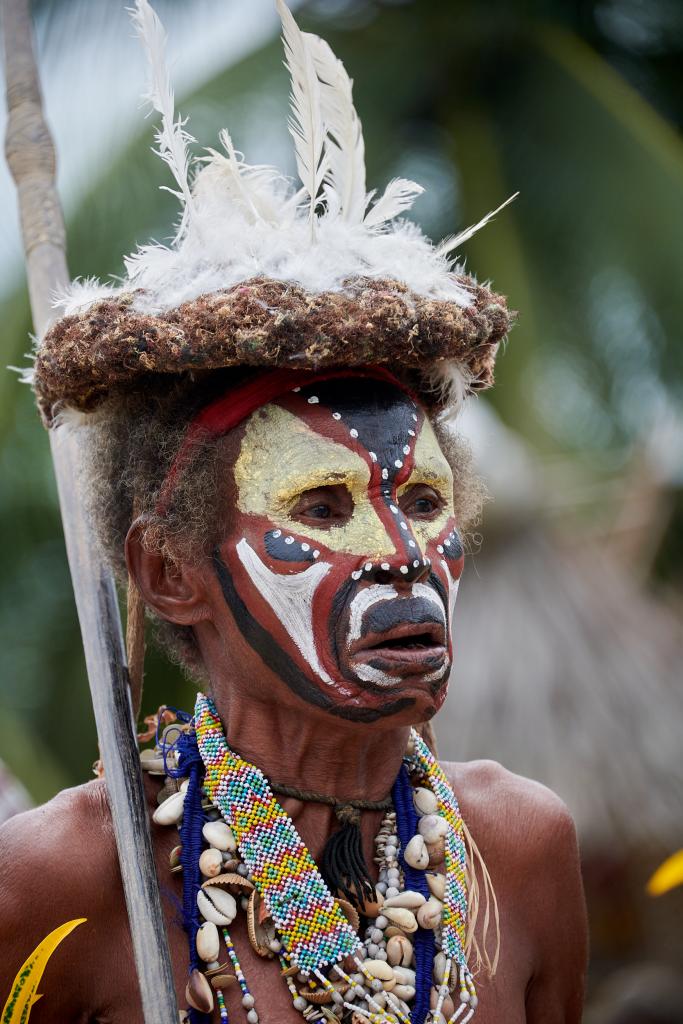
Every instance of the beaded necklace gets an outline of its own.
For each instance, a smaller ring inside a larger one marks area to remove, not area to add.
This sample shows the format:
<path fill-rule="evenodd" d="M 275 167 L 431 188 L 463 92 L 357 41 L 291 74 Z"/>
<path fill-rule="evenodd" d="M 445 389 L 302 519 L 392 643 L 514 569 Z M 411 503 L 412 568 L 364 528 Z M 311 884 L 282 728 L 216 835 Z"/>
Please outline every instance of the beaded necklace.
<path fill-rule="evenodd" d="M 261 956 L 278 957 L 295 1008 L 309 1021 L 323 1020 L 361 1024 L 467 1024 L 476 1010 L 477 998 L 465 951 L 467 916 L 466 850 L 459 805 L 445 776 L 426 744 L 415 730 L 392 794 L 395 809 L 385 814 L 375 843 L 379 874 L 373 906 L 360 906 L 368 924 L 362 940 L 358 932 L 360 917 L 352 905 L 329 890 L 289 816 L 278 803 L 264 774 L 229 748 L 212 699 L 198 693 L 194 719 L 181 726 L 168 726 L 154 751 L 143 751 L 143 767 L 170 776 L 154 819 L 159 824 L 177 824 L 182 844 L 172 852 L 172 870 L 183 870 L 185 924 L 190 940 L 190 977 L 186 992 L 192 1024 L 207 1021 L 215 1000 L 223 1023 L 229 1019 L 223 990 L 238 983 L 248 1024 L 258 1024 L 258 1013 L 228 931 L 239 906 L 246 912 L 250 944 Z M 446 876 L 426 871 L 431 863 L 445 858 Z M 219 961 L 223 943 L 231 965 Z M 177 777 L 188 777 L 181 785 L 172 781 Z"/>

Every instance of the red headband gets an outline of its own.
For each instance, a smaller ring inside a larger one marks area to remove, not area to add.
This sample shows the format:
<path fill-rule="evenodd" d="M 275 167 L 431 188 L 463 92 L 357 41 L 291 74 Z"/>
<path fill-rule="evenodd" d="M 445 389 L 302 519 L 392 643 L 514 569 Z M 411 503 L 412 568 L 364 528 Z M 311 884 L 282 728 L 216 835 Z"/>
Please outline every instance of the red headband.
<path fill-rule="evenodd" d="M 197 448 L 202 442 L 222 436 L 249 417 L 255 410 L 298 387 L 333 379 L 353 377 L 370 378 L 388 382 L 405 391 L 405 387 L 393 374 L 381 367 L 369 367 L 362 370 L 332 370 L 320 373 L 308 370 L 294 371 L 286 369 L 276 369 L 250 379 L 243 384 L 232 389 L 200 411 L 191 423 L 162 485 L 156 507 L 156 514 L 162 516 L 166 514 L 179 475 L 191 460 Z"/>

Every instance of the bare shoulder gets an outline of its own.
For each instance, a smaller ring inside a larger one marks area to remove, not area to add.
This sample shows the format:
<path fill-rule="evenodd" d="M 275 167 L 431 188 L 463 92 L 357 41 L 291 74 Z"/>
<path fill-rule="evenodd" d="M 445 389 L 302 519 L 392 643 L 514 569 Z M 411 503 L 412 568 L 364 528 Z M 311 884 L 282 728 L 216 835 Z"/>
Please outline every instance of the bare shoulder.
<path fill-rule="evenodd" d="M 73 932 L 63 944 L 69 948 L 68 955 L 58 948 L 51 960 L 51 971 L 58 972 L 60 961 L 72 960 L 92 938 L 93 931 L 105 917 L 119 887 L 115 844 L 104 783 L 98 780 L 62 792 L 46 804 L 11 818 L 0 829 L 0 994 L 7 992 L 18 969 L 34 948 L 54 929 L 68 921 L 84 917 L 88 922 Z"/>
<path fill-rule="evenodd" d="M 502 854 L 507 859 L 516 851 L 528 861 L 538 856 L 545 860 L 550 848 L 566 847 L 573 857 L 577 857 L 575 825 L 566 804 L 549 788 L 533 780 L 514 774 L 495 761 L 489 760 L 478 760 L 469 762 L 442 762 L 442 767 L 457 796 L 463 816 L 483 855 L 487 850 L 490 855 Z"/>
<path fill-rule="evenodd" d="M 562 800 L 544 785 L 516 775 L 492 761 L 441 764 L 460 802 L 462 815 L 490 873 L 501 914 L 503 966 L 507 961 L 511 944 L 520 970 L 527 978 L 525 1007 L 527 1024 L 579 1024 L 587 956 L 587 925 L 576 830 L 570 812 Z"/>
<path fill-rule="evenodd" d="M 29 874 L 35 883 L 36 867 L 42 865 L 41 877 L 48 878 L 56 872 L 63 877 L 78 870 L 80 882 L 91 875 L 115 863 L 114 837 L 105 784 L 101 779 L 93 781 L 61 792 L 48 802 L 33 809 L 10 818 L 0 829 L 0 877 L 11 889 Z"/>

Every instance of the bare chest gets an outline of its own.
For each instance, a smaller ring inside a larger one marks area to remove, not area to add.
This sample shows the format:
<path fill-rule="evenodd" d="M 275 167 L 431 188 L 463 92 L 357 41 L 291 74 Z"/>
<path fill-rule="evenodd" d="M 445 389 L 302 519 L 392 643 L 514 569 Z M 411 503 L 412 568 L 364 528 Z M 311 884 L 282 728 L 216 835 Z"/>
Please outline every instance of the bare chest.
<path fill-rule="evenodd" d="M 103 941 L 91 978 L 91 1012 L 80 1019 L 91 1024 L 142 1024 L 142 1014 L 126 922 L 122 916 L 114 929 L 102 930 Z M 260 1024 L 302 1024 L 302 1015 L 293 1007 L 293 994 L 281 974 L 279 961 L 258 956 L 249 943 L 244 917 L 240 915 L 230 929 L 230 935 L 249 993 L 253 998 Z M 504 935 L 499 966 L 494 979 L 481 974 L 476 978 L 479 997 L 479 1006 L 472 1024 L 522 1024 L 525 1020 L 525 994 L 530 972 L 512 935 Z M 180 923 L 175 901 L 181 896 L 180 886 L 174 876 L 168 885 L 162 885 L 178 1003 L 181 1008 L 186 1006 L 185 989 L 188 978 L 188 944 Z M 235 979 L 223 991 L 230 1024 L 247 1024 L 247 1010 L 243 1005 L 244 990 Z M 221 1020 L 217 1000 L 210 1020 L 217 1023 Z M 225 950 L 221 957 L 230 975 L 234 974 Z"/>

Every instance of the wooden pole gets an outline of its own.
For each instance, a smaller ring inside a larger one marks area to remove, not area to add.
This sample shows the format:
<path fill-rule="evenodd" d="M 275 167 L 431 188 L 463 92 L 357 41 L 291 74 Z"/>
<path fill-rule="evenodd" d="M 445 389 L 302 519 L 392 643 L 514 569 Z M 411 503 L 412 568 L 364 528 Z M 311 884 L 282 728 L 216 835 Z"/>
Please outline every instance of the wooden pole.
<path fill-rule="evenodd" d="M 86 503 L 78 467 L 78 444 L 73 432 L 59 426 L 49 432 L 68 557 L 81 631 L 90 686 L 129 919 L 145 1024 L 178 1024 L 179 1016 L 152 849 L 116 591 L 113 579 L 98 557 L 91 528 L 85 514 Z M 6 142 L 6 157 L 17 188 L 34 330 L 39 338 L 43 336 L 52 317 L 51 294 L 68 282 L 64 222 L 55 184 L 55 151 L 45 119 L 33 43 L 29 0 L 2 0 L 8 119 Z"/>

